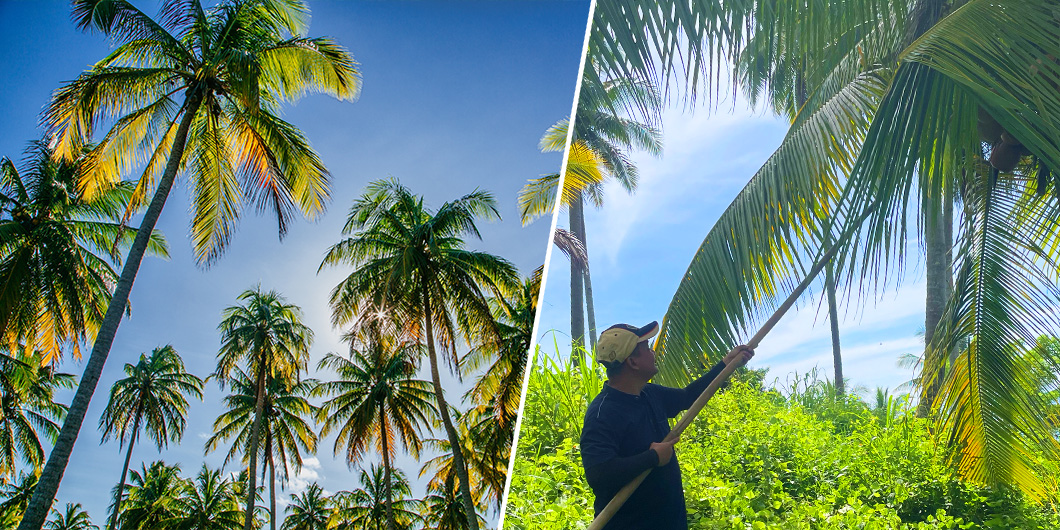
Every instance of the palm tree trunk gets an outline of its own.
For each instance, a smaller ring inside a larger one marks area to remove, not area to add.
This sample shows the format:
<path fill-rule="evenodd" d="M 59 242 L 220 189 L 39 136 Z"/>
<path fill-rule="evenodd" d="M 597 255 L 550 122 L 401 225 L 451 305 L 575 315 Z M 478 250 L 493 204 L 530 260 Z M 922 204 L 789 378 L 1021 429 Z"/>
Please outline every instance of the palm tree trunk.
<path fill-rule="evenodd" d="M 453 455 L 453 465 L 459 481 L 459 488 L 469 529 L 478 530 L 477 517 L 470 490 L 469 472 L 466 466 L 459 435 L 451 419 L 441 384 L 436 351 L 433 336 L 433 330 L 432 313 L 426 277 L 421 282 L 422 301 L 424 306 L 426 339 L 431 370 L 432 381 L 439 410 L 450 444 Z"/>
<path fill-rule="evenodd" d="M 826 276 L 825 278 L 832 346 L 834 370 L 835 386 L 837 395 L 841 396 L 845 394 L 845 385 L 843 373 L 837 312 L 836 291 L 836 286 L 832 261 L 826 266 Z"/>
<path fill-rule="evenodd" d="M 949 197 L 943 197 L 942 213 L 933 217 L 929 214 L 925 222 L 925 258 L 926 266 L 925 275 L 926 289 L 925 312 L 925 355 L 921 366 L 922 390 L 917 412 L 918 416 L 925 417 L 929 415 L 932 403 L 940 389 L 946 374 L 946 360 L 929 361 L 928 357 L 937 327 L 942 318 L 947 303 L 952 295 L 952 201 Z M 939 366 L 937 373 L 928 373 L 928 366 Z"/>
<path fill-rule="evenodd" d="M 114 530 L 117 526 L 117 520 L 120 513 L 124 487 L 133 449 L 138 432 L 141 419 L 141 413 L 142 403 L 138 403 L 132 433 L 130 437 L 129 445 L 124 463 L 120 481 L 119 480 L 115 502 L 115 507 L 109 524 L 108 530 Z"/>
<path fill-rule="evenodd" d="M 586 347 L 584 339 L 585 334 L 583 309 L 584 303 L 583 295 L 584 291 L 583 276 L 583 269 L 575 260 L 571 260 L 571 270 L 570 274 L 571 280 L 571 327 L 572 357 L 576 355 L 575 350 Z M 581 194 L 579 193 L 569 208 L 571 230 L 580 241 L 576 231 L 580 226 L 584 226 L 584 215 Z"/>
<path fill-rule="evenodd" d="M 257 393 L 254 418 L 249 446 L 248 487 L 245 515 L 244 530 L 252 530 L 256 490 L 256 470 L 258 449 L 265 390 L 265 367 L 259 367 L 257 378 Z"/>
<path fill-rule="evenodd" d="M 589 264 L 587 259 L 582 269 L 585 294 L 585 305 L 588 327 L 590 350 L 595 351 L 597 340 L 596 324 Z M 588 258 L 587 236 L 584 217 L 584 208 L 582 208 L 578 226 L 574 228 L 574 235 L 580 242 L 585 250 L 586 258 Z"/>
<path fill-rule="evenodd" d="M 380 428 L 380 437 L 382 444 L 382 454 L 384 470 L 384 474 L 386 498 L 386 508 L 387 526 L 388 530 L 395 530 L 396 525 L 392 508 L 392 490 L 388 440 L 386 434 L 386 426 L 384 413 L 384 409 L 381 405 L 379 410 Z"/>
<path fill-rule="evenodd" d="M 82 423 L 87 412 L 90 401 L 100 377 L 122 317 L 128 304 L 131 289 L 154 228 L 172 187 L 182 159 L 190 126 L 203 98 L 203 91 L 191 89 L 186 96 L 184 114 L 176 132 L 168 161 L 155 193 L 137 232 L 99 330 L 93 348 L 57 439 L 17 530 L 40 530 L 45 522 L 66 468 Z"/>
<path fill-rule="evenodd" d="M 275 486 L 276 486 L 274 461 L 274 457 L 271 446 L 271 436 L 266 451 L 270 473 L 270 526 L 271 530 L 276 530 L 276 519 L 277 521 Z"/>

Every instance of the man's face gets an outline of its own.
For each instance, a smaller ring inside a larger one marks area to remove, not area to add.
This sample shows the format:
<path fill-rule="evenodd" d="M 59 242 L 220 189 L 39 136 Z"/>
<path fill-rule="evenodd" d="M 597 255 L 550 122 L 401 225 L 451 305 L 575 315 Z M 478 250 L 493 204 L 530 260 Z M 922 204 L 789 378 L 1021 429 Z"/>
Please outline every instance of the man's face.
<path fill-rule="evenodd" d="M 655 353 L 648 341 L 644 341 L 638 343 L 630 357 L 634 360 L 634 365 L 639 373 L 643 374 L 646 379 L 653 377 L 658 371 L 655 361 Z"/>

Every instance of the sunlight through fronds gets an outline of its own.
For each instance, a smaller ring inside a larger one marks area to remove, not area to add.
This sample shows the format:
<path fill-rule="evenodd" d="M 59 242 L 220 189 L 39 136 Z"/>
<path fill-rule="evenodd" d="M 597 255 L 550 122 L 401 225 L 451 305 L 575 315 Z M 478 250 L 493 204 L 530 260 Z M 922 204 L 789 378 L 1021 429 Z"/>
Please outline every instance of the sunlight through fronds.
<path fill-rule="evenodd" d="M 224 251 L 243 208 L 249 204 L 276 217 L 281 238 L 296 213 L 312 220 L 322 214 L 330 197 L 329 172 L 298 129 L 278 117 L 280 105 L 311 93 L 324 93 L 349 102 L 357 98 L 362 84 L 357 64 L 343 47 L 328 38 L 305 37 L 310 12 L 304 2 L 293 0 L 230 1 L 206 9 L 197 1 L 163 3 L 158 23 L 123 0 L 79 0 L 74 3 L 74 17 L 80 27 L 99 29 L 119 42 L 114 51 L 75 80 L 57 90 L 43 117 L 55 141 L 57 156 L 70 161 L 90 142 L 97 127 L 108 124 L 112 126 L 90 156 L 91 165 L 77 185 L 88 198 L 140 167 L 144 171 L 125 217 L 126 221 L 145 204 L 167 166 L 183 115 L 194 112 L 182 157 L 175 168 L 192 180 L 193 221 L 190 228 L 198 263 L 209 266 Z"/>

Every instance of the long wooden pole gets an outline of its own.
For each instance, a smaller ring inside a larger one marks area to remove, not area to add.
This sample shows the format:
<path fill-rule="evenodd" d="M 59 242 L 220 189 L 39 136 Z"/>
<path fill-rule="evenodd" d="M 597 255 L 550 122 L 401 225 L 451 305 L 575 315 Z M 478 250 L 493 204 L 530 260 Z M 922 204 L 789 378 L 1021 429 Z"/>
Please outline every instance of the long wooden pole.
<path fill-rule="evenodd" d="M 746 345 L 754 349 L 790 308 L 834 256 L 840 246 L 834 244 L 818 261 L 801 282 L 748 342 Z M 746 362 L 741 355 L 725 367 L 700 395 L 665 438 L 664 442 L 671 441 L 679 437 L 709 400 L 739 366 Z M 607 523 L 654 468 L 648 468 L 620 490 L 590 524 L 589 530 L 599 530 Z"/>

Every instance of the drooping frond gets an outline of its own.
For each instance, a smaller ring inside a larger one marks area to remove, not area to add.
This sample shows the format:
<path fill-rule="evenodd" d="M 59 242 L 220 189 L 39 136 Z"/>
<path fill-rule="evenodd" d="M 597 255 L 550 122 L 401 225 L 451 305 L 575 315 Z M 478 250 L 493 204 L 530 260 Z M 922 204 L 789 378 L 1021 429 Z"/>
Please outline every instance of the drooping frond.
<path fill-rule="evenodd" d="M 1043 459 L 1055 459 L 1060 453 L 1060 443 L 1048 418 L 1049 406 L 1040 375 L 1055 370 L 1054 361 L 1036 353 L 1039 336 L 1054 336 L 1060 329 L 1060 319 L 1054 309 L 1060 304 L 1060 289 L 1056 282 L 1057 258 L 1040 247 L 1040 234 L 1018 229 L 1021 190 L 1013 182 L 997 181 L 986 175 L 973 182 L 965 200 L 966 210 L 954 294 L 940 325 L 939 339 L 928 346 L 922 385 L 927 386 L 940 376 L 953 351 L 963 348 L 953 361 L 933 408 L 938 410 L 943 432 L 953 448 L 956 467 L 965 478 L 994 486 L 1013 484 L 1037 497 L 1044 492 L 1038 467 Z M 1035 209 L 1043 214 L 1060 212 L 1055 201 L 1042 201 Z"/>

